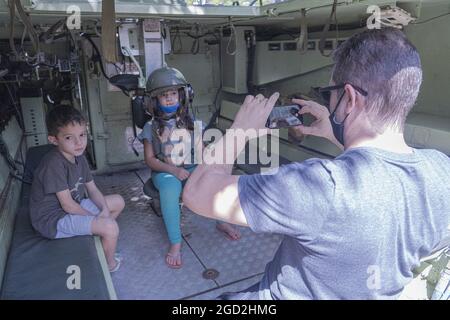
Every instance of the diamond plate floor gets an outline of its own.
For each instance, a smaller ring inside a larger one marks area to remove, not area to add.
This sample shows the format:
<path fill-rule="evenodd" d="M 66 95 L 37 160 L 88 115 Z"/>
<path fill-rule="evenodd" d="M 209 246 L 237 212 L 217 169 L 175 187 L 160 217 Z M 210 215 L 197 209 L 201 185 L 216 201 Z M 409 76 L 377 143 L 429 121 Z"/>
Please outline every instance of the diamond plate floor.
<path fill-rule="evenodd" d="M 214 220 L 208 219 L 192 213 L 186 215 L 186 220 L 184 228 L 184 232 L 190 235 L 186 239 L 193 251 L 195 251 L 204 265 L 208 268 L 216 269 L 220 274 L 216 281 L 220 286 L 241 279 L 263 272 L 266 264 L 272 259 L 279 244 L 280 237 L 276 235 L 258 234 L 253 233 L 249 228 L 243 227 L 239 227 L 242 236 L 239 241 L 231 241 L 225 238 L 222 233 L 216 230 Z"/>
<path fill-rule="evenodd" d="M 248 288 L 256 283 L 262 279 L 262 273 L 261 275 L 253 276 L 250 278 L 231 283 L 205 293 L 196 295 L 192 297 L 188 297 L 189 300 L 213 300 L 217 298 L 221 294 L 225 292 L 236 292 L 244 290 Z"/>
<path fill-rule="evenodd" d="M 213 299 L 224 292 L 243 290 L 259 280 L 266 264 L 273 256 L 281 240 L 280 236 L 256 234 L 249 229 L 241 227 L 242 238 L 238 241 L 230 241 L 215 229 L 215 221 L 201 217 L 184 208 L 182 216 L 183 250 L 183 268 L 176 270 L 168 268 L 165 264 L 164 258 L 169 245 L 162 218 L 154 213 L 147 198 L 142 191 L 143 184 L 150 175 L 148 170 L 143 169 L 135 171 L 96 176 L 95 181 L 104 194 L 118 193 L 122 195 L 126 202 L 126 207 L 118 219 L 120 230 L 118 249 L 124 259 L 120 270 L 111 276 L 119 299 Z M 207 268 L 212 268 L 220 272 L 215 280 L 204 279 L 202 275 Z"/>

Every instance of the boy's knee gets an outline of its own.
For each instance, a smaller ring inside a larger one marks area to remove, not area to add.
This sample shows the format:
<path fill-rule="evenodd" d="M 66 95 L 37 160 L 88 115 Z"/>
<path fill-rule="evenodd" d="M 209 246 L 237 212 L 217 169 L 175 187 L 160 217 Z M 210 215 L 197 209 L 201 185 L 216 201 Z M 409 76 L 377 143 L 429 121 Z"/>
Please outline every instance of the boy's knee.
<path fill-rule="evenodd" d="M 99 218 L 97 222 L 99 225 L 99 231 L 100 235 L 110 237 L 117 237 L 119 234 L 119 228 L 117 223 L 114 219 L 110 218 Z"/>
<path fill-rule="evenodd" d="M 117 237 L 119 234 L 119 228 L 117 223 L 114 219 L 108 218 L 106 221 L 105 225 L 106 229 L 106 234 L 109 236 L 114 237 L 112 236 Z"/>
<path fill-rule="evenodd" d="M 117 202 L 117 206 L 116 210 L 118 211 L 122 211 L 125 207 L 125 202 L 124 198 L 120 195 L 117 194 L 116 196 Z"/>

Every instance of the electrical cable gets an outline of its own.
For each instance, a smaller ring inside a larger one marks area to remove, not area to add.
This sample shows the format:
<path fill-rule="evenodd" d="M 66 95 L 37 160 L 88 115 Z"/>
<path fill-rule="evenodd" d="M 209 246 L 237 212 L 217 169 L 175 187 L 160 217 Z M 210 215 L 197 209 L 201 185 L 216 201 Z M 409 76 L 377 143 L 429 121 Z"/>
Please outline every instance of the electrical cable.
<path fill-rule="evenodd" d="M 12 158 L 10 154 L 7 146 L 5 140 L 4 142 L 3 137 L 1 133 L 0 136 L 0 153 L 4 158 L 6 162 L 12 171 L 13 170 L 16 174 L 18 171 L 18 169 L 13 158 Z"/>
<path fill-rule="evenodd" d="M 9 39 L 10 47 L 16 59 L 18 58 L 18 54 L 17 50 L 15 46 L 14 39 L 14 27 L 15 9 L 15 5 L 14 0 L 10 0 L 8 1 L 10 20 L 10 35 Z"/>
<path fill-rule="evenodd" d="M 220 92 L 221 93 L 223 85 L 222 81 L 222 77 L 220 77 L 220 84 L 215 96 L 213 104 L 214 104 L 215 111 L 207 125 L 205 129 L 206 130 L 212 127 L 213 125 L 216 121 L 220 114 L 221 108 L 221 106 L 217 107 L 217 103 Z M 222 68 L 222 38 L 221 40 L 223 32 L 220 32 L 219 35 L 219 51 L 218 49 L 219 55 L 219 63 L 220 73 L 221 75 L 223 71 Z"/>
<path fill-rule="evenodd" d="M 16 112 L 18 123 L 22 130 L 24 130 L 24 120 L 22 115 L 20 111 L 17 106 L 18 104 L 14 98 L 12 93 L 7 83 L 4 83 L 5 87 L 6 87 L 12 104 Z"/>
<path fill-rule="evenodd" d="M 40 52 L 40 45 L 39 38 L 37 35 L 36 31 L 33 26 L 30 19 L 24 10 L 20 0 L 15 0 L 15 5 L 20 18 L 26 27 L 35 50 L 36 54 Z"/>
<path fill-rule="evenodd" d="M 110 78 L 106 73 L 103 65 L 103 61 L 102 59 L 98 48 L 94 42 L 91 38 L 90 35 L 83 32 L 79 34 L 88 40 L 92 46 L 95 52 L 95 57 L 91 58 L 94 61 L 99 62 L 100 68 L 103 75 L 110 83 Z M 125 96 L 130 97 L 130 96 L 126 91 L 121 89 L 121 91 Z"/>
<path fill-rule="evenodd" d="M 96 54 L 95 58 L 99 63 L 101 71 L 104 77 L 108 80 L 110 80 L 110 78 L 106 73 L 103 64 L 102 58 L 98 48 L 94 42 L 91 38 L 89 34 L 83 32 L 79 34 L 88 40 L 92 46 Z"/>
<path fill-rule="evenodd" d="M 27 29 L 28 28 L 24 27 L 21 39 L 21 43 L 20 48 L 23 52 L 24 50 L 23 46 L 26 34 Z"/>
<path fill-rule="evenodd" d="M 255 60 L 256 48 L 256 42 L 255 35 L 253 32 L 247 33 L 246 31 L 245 39 L 246 37 L 247 47 L 247 79 L 246 83 L 247 85 L 247 90 L 250 94 L 254 95 L 256 91 L 255 88 L 252 77 L 253 77 L 253 73 Z"/>

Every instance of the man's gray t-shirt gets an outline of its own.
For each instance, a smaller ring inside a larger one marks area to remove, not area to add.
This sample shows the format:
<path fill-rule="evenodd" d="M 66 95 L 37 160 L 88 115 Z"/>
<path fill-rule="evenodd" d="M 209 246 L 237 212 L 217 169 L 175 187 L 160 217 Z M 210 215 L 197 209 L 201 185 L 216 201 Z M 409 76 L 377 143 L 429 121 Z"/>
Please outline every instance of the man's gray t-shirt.
<path fill-rule="evenodd" d="M 412 267 L 418 266 L 420 258 L 430 253 L 446 235 L 450 221 L 450 158 L 435 150 L 414 150 L 414 154 L 403 154 L 393 153 L 374 148 L 361 148 L 348 150 L 334 160 L 314 159 L 282 166 L 276 174 L 240 176 L 238 185 L 240 202 L 250 228 L 256 232 L 278 233 L 285 236 L 273 260 L 268 264 L 260 284 L 259 298 L 264 299 L 396 299 L 412 277 Z"/>
<path fill-rule="evenodd" d="M 86 197 L 86 192 L 85 183 L 92 181 L 92 177 L 88 163 L 84 156 L 75 157 L 75 163 L 72 163 L 68 160 L 59 152 L 57 148 L 54 148 L 44 156 L 35 172 L 31 189 L 30 202 L 30 216 L 33 227 L 43 236 L 51 239 L 55 238 L 57 231 L 57 221 L 67 214 L 62 208 L 58 199 L 55 193 L 65 190 L 69 190 L 74 200 L 79 203 Z"/>

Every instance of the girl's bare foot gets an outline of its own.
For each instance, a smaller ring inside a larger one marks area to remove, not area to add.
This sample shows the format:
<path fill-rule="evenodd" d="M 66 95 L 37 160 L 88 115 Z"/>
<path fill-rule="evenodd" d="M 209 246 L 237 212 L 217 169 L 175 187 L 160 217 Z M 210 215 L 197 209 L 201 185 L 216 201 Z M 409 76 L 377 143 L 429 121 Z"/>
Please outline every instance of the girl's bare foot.
<path fill-rule="evenodd" d="M 241 235 L 238 229 L 230 224 L 221 222 L 222 223 L 217 222 L 219 223 L 216 223 L 216 228 L 221 232 L 230 240 L 239 240 L 241 236 Z"/>
<path fill-rule="evenodd" d="M 166 264 L 171 268 L 179 268 L 182 266 L 181 255 L 181 243 L 176 243 L 178 244 L 172 244 L 166 256 Z"/>

